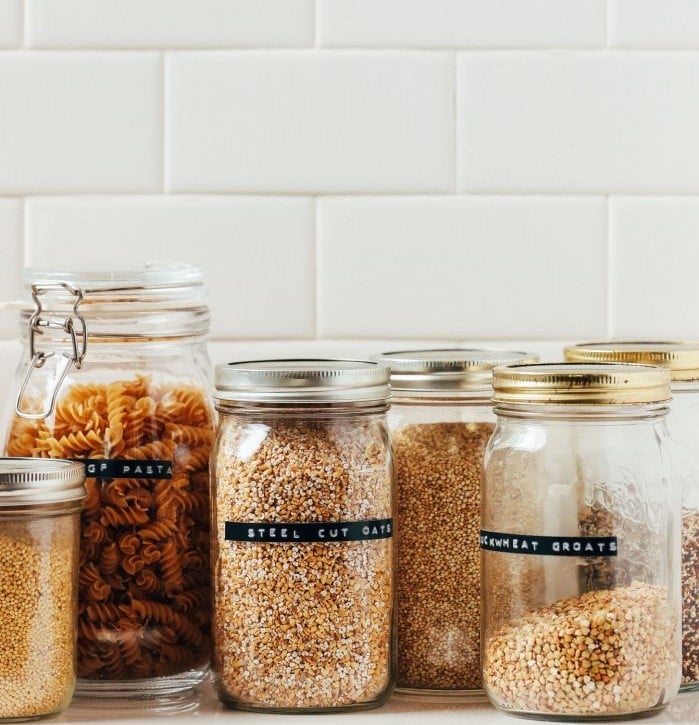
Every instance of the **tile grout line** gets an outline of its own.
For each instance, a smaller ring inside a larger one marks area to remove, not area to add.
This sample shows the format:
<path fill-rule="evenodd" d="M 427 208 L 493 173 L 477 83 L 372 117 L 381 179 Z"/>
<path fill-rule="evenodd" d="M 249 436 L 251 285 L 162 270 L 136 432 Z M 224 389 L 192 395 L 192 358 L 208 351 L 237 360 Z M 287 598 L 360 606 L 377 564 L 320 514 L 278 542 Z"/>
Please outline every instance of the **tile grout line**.
<path fill-rule="evenodd" d="M 169 192 L 168 185 L 169 174 L 168 155 L 169 138 L 168 129 L 168 85 L 169 81 L 168 66 L 169 65 L 167 51 L 161 51 L 160 55 L 161 69 L 161 153 L 161 193 L 166 194 Z"/>
<path fill-rule="evenodd" d="M 611 6 L 611 0 L 605 0 L 605 47 L 608 51 L 611 47 L 611 15 L 612 11 Z"/>
<path fill-rule="evenodd" d="M 313 248 L 314 252 L 313 265 L 314 294 L 313 315 L 313 320 L 314 340 L 320 339 L 320 328 L 319 311 L 320 289 L 319 262 L 320 250 L 319 219 L 319 209 L 320 205 L 318 196 L 313 196 Z"/>
<path fill-rule="evenodd" d="M 29 10 L 29 0 L 22 0 L 22 6 L 21 21 L 22 25 L 21 29 L 22 45 L 22 49 L 28 49 L 28 30 L 29 24 L 28 20 Z"/>
<path fill-rule="evenodd" d="M 453 53 L 452 78 L 452 97 L 453 101 L 452 118 L 452 161 L 453 165 L 452 182 L 452 194 L 458 194 L 459 190 L 459 160 L 460 156 L 459 139 L 459 91 L 459 62 L 459 52 L 455 50 Z"/>
<path fill-rule="evenodd" d="M 611 223 L 610 196 L 606 194 L 605 199 L 605 221 L 606 243 L 606 338 L 611 339 L 613 335 L 613 295 L 612 291 L 613 279 L 613 261 L 612 246 Z"/>
<path fill-rule="evenodd" d="M 316 50 L 320 47 L 319 42 L 320 42 L 319 23 L 319 0 L 313 0 L 313 31 L 314 35 L 313 40 L 313 46 Z"/>
<path fill-rule="evenodd" d="M 22 196 L 21 201 L 20 230 L 20 238 L 22 245 L 22 267 L 31 267 L 31 258 L 29 241 L 28 236 L 29 222 L 28 224 L 29 208 L 28 199 Z"/>

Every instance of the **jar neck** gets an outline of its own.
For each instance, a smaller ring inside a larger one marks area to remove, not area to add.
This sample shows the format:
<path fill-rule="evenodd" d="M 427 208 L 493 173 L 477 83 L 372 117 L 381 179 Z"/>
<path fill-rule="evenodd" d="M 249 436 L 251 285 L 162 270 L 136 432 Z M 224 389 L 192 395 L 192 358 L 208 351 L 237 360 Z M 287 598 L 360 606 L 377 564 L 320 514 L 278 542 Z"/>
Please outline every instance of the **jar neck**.
<path fill-rule="evenodd" d="M 248 401 L 224 401 L 219 399 L 215 401 L 216 409 L 221 413 L 225 415 L 248 416 L 252 417 L 269 415 L 277 417 L 299 418 L 329 416 L 349 416 L 383 414 L 389 409 L 390 405 L 387 400 L 371 401 L 341 402 L 324 402 L 284 404 L 280 403 L 264 402 L 255 403 Z"/>
<path fill-rule="evenodd" d="M 668 403 L 663 403 L 604 405 L 557 404 L 530 404 L 498 403 L 494 405 L 494 411 L 498 417 L 509 418 L 584 422 L 610 421 L 631 422 L 641 420 L 663 419 L 669 411 Z"/>
<path fill-rule="evenodd" d="M 482 406 L 492 406 L 491 400 L 493 392 L 492 387 L 487 387 L 470 390 L 449 391 L 445 390 L 427 390 L 423 391 L 411 390 L 400 390 L 392 389 L 390 402 L 392 406 L 426 406 L 430 407 L 445 406 L 453 407 Z"/>

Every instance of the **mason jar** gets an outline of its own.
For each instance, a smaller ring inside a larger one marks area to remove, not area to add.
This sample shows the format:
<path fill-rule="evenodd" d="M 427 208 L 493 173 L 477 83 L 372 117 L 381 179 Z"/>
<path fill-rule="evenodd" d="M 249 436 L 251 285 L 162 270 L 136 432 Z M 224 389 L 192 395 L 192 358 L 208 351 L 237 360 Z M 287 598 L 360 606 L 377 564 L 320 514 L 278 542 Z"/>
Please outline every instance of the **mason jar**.
<path fill-rule="evenodd" d="M 478 540 L 483 455 L 496 421 L 492 409 L 492 367 L 537 360 L 527 353 L 489 350 L 442 349 L 387 352 L 376 359 L 391 368 L 391 408 L 389 415 L 396 479 L 396 557 L 397 693 L 438 697 L 482 696 L 480 650 L 480 553 Z"/>
<path fill-rule="evenodd" d="M 235 708 L 276 712 L 327 712 L 377 706 L 385 701 L 393 687 L 393 656 L 392 463 L 386 421 L 389 394 L 387 369 L 375 363 L 337 360 L 272 360 L 217 365 L 215 398 L 221 419 L 213 457 L 213 477 L 214 679 L 221 701 Z"/>
<path fill-rule="evenodd" d="M 594 362 L 622 362 L 660 365 L 670 369 L 672 378 L 671 388 L 673 397 L 668 418 L 674 453 L 673 477 L 680 485 L 682 497 L 682 597 L 683 603 L 682 678 L 681 691 L 699 689 L 699 342 L 613 341 L 598 343 L 586 343 L 568 347 L 565 351 L 566 359 L 573 361 Z"/>
<path fill-rule="evenodd" d="M 680 534 L 679 488 L 671 481 L 666 422 L 667 404 L 670 399 L 670 372 L 664 368 L 638 365 L 563 363 L 504 367 L 494 370 L 494 409 L 499 420 L 486 452 L 481 536 L 483 579 L 483 680 L 487 696 L 497 708 L 517 715 L 577 720 L 622 718 L 661 709 L 679 690 L 681 657 Z"/>
<path fill-rule="evenodd" d="M 0 721 L 28 720 L 57 714 L 66 708 L 72 697 L 75 684 L 77 586 L 80 510 L 84 497 L 84 466 L 68 461 L 46 461 L 22 458 L 0 458 Z"/>
<path fill-rule="evenodd" d="M 138 271 L 82 274 L 30 272 L 29 283 L 34 305 L 22 312 L 24 354 L 19 371 L 16 400 L 5 448 L 7 455 L 84 460 L 87 496 L 82 516 L 80 556 L 77 659 L 79 695 L 139 697 L 187 690 L 203 680 L 210 657 L 210 598 L 208 464 L 213 435 L 213 417 L 208 395 L 210 367 L 205 346 L 209 320 L 200 271 L 186 265 L 151 265 Z"/>

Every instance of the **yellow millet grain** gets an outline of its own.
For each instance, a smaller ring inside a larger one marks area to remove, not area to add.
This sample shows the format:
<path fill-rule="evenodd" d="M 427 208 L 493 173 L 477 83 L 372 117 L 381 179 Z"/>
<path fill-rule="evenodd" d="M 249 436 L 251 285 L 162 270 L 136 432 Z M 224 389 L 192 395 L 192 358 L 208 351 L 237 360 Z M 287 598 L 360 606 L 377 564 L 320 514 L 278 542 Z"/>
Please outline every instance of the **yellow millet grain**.
<path fill-rule="evenodd" d="M 65 515 L 29 521 L 0 522 L 0 718 L 29 718 L 58 712 L 68 704 L 73 692 L 75 659 L 75 611 L 76 595 L 74 574 L 77 563 L 77 517 Z"/>
<path fill-rule="evenodd" d="M 632 714 L 651 709 L 667 701 L 676 687 L 679 670 L 677 613 L 672 611 L 668 602 L 668 590 L 664 587 L 635 583 L 630 586 L 611 590 L 591 591 L 580 596 L 561 599 L 553 604 L 536 610 L 487 637 L 484 654 L 484 683 L 488 694 L 501 708 L 526 713 L 545 713 L 572 716 L 598 716 Z"/>
<path fill-rule="evenodd" d="M 396 524 L 398 667 L 397 683 L 399 687 L 419 689 L 477 689 L 481 687 L 480 643 L 480 559 L 479 538 L 482 466 L 485 447 L 495 426 L 488 423 L 456 423 L 409 424 L 394 432 L 393 443 L 397 487 Z"/>
<path fill-rule="evenodd" d="M 229 542 L 223 539 L 225 521 L 258 522 L 288 522 L 349 521 L 391 517 L 391 468 L 383 426 L 371 420 L 364 422 L 287 423 L 276 420 L 267 425 L 228 420 L 223 422 L 216 458 L 216 552 L 214 632 L 215 637 L 214 658 L 217 684 L 224 700 L 232 704 L 275 709 L 319 709 L 358 705 L 380 699 L 391 683 L 392 539 L 354 542 L 308 543 Z"/>

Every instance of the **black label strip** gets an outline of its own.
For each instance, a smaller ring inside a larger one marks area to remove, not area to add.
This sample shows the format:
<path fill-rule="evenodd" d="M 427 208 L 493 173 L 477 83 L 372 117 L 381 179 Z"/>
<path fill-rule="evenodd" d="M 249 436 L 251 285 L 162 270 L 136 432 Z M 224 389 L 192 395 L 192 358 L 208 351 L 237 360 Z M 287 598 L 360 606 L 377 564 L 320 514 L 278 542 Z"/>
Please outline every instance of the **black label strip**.
<path fill-rule="evenodd" d="M 616 557 L 618 548 L 617 537 L 571 537 L 537 536 L 496 532 L 480 530 L 480 548 L 484 550 L 507 553 L 553 556 L 600 557 Z"/>
<path fill-rule="evenodd" d="M 263 523 L 225 522 L 225 540 L 247 542 L 294 543 L 353 541 L 362 541 L 383 539 L 392 537 L 393 519 L 376 519 L 372 520 L 345 522 L 290 523 Z"/>
<path fill-rule="evenodd" d="M 98 459 L 80 459 L 85 465 L 87 478 L 109 479 L 128 478 L 153 479 L 171 479 L 173 475 L 173 465 L 171 461 L 159 460 Z"/>

